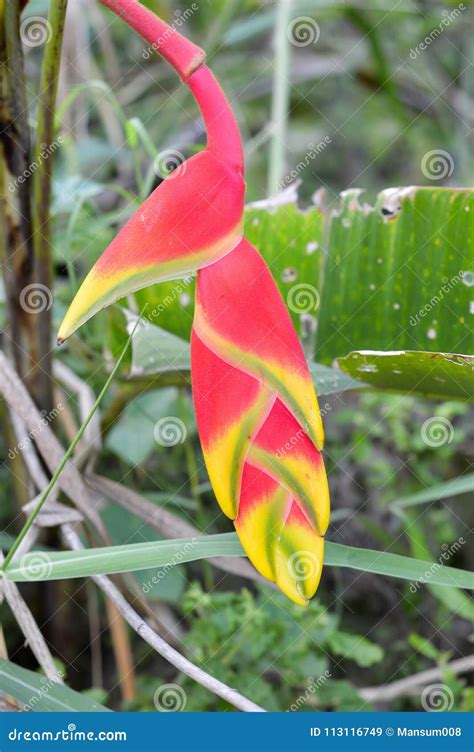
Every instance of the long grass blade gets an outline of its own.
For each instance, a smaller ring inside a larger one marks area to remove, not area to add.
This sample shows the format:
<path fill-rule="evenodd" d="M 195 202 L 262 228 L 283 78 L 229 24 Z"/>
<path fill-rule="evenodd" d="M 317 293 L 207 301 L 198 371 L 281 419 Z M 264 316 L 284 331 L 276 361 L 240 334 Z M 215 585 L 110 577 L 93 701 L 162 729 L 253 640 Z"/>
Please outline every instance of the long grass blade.
<path fill-rule="evenodd" d="M 31 552 L 23 556 L 19 562 L 13 562 L 5 574 L 7 579 L 19 582 L 76 578 L 100 574 L 110 574 L 162 567 L 166 570 L 179 564 L 217 556 L 245 556 L 243 549 L 235 533 L 205 536 L 89 549 L 79 551 L 49 552 Z M 474 589 L 474 573 L 431 562 L 375 550 L 358 548 L 327 542 L 324 566 L 341 567 L 412 581 L 428 582 L 435 585 Z M 161 574 L 157 579 L 157 585 L 162 578 Z"/>

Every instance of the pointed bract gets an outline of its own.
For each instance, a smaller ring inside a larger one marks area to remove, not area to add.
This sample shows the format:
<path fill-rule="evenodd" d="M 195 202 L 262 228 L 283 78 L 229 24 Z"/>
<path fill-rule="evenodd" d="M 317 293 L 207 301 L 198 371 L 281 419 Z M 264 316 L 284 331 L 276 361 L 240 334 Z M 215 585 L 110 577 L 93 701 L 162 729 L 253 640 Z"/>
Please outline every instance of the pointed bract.
<path fill-rule="evenodd" d="M 207 149 L 180 165 L 144 202 L 104 252 L 82 284 L 59 330 L 59 340 L 65 339 L 98 310 L 149 284 L 186 275 L 198 269 L 195 315 L 191 344 L 193 394 L 200 438 L 209 475 L 218 503 L 233 522 L 246 553 L 261 574 L 276 583 L 293 602 L 303 605 L 314 595 L 321 576 L 325 533 L 329 520 L 329 494 L 322 456 L 323 429 L 315 392 L 300 342 L 271 273 L 257 250 L 242 235 L 244 188 L 242 147 L 237 123 L 220 86 L 203 62 L 205 53 L 135 0 L 100 0 L 136 30 L 173 65 L 192 92 L 200 108 L 207 131 Z"/>
<path fill-rule="evenodd" d="M 304 604 L 315 592 L 322 571 L 323 537 L 329 523 L 329 493 L 321 452 L 323 435 L 316 398 L 306 363 L 290 318 L 266 264 L 250 243 L 244 239 L 231 254 L 199 273 L 196 295 L 196 309 L 191 348 L 194 404 L 205 460 L 216 497 L 224 512 L 232 519 L 247 554 L 262 575 L 274 581 L 295 603 Z"/>
<path fill-rule="evenodd" d="M 240 241 L 242 234 L 242 217 L 244 193 L 244 180 L 234 170 L 230 170 L 208 152 L 204 151 L 184 162 L 160 184 L 133 215 L 106 249 L 84 281 L 66 315 L 58 334 L 58 339 L 65 339 L 97 312 L 128 294 L 156 282 L 183 276 L 217 260 L 232 250 Z"/>

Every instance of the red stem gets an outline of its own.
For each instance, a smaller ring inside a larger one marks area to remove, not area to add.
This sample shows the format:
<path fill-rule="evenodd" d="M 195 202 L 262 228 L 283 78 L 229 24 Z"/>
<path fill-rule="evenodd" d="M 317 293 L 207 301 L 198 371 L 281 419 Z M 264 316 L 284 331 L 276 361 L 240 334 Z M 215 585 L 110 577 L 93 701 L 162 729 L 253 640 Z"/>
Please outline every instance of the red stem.
<path fill-rule="evenodd" d="M 189 76 L 205 61 L 205 52 L 181 35 L 152 12 L 136 0 L 101 0 L 99 1 L 120 17 L 124 19 L 127 24 L 133 28 L 147 41 L 151 44 L 154 50 L 159 52 L 177 71 L 184 82 L 188 82 Z"/>
<path fill-rule="evenodd" d="M 226 164 L 243 174 L 243 159 L 241 139 L 237 123 L 227 100 L 220 86 L 208 67 L 204 65 L 205 52 L 183 36 L 136 0 L 98 0 L 124 20 L 127 24 L 138 32 L 163 57 L 172 65 L 192 92 L 201 110 L 207 131 L 209 151 Z"/>
<path fill-rule="evenodd" d="M 211 71 L 207 66 L 203 65 L 189 78 L 188 85 L 201 109 L 207 133 L 207 144 L 209 151 L 222 161 L 242 174 L 244 171 L 242 146 L 240 134 L 237 122 L 227 99 L 218 82 Z"/>

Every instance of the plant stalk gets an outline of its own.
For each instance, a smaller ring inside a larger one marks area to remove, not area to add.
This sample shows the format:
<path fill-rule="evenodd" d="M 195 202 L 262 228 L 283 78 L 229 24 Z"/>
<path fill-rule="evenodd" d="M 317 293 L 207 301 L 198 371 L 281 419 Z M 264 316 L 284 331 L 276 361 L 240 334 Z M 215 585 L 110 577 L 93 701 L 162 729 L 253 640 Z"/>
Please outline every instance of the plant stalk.
<path fill-rule="evenodd" d="M 82 437 L 91 420 L 101 403 L 126 353 L 132 339 L 133 335 L 143 316 L 142 312 L 129 336 L 125 345 L 111 373 L 105 383 L 88 415 L 80 427 L 75 437 L 69 446 L 62 460 L 47 486 L 41 495 L 38 502 L 16 539 L 8 553 L 1 568 L 2 571 L 6 571 L 14 555 L 31 527 L 57 481 L 58 478 Z"/>
<path fill-rule="evenodd" d="M 269 153 L 269 163 L 267 189 L 269 197 L 275 195 L 278 191 L 285 172 L 285 153 L 287 138 L 290 83 L 289 78 L 290 50 L 288 36 L 288 27 L 290 19 L 290 6 L 291 0 L 280 0 L 278 7 L 276 28 L 274 41 L 275 53 L 271 123 L 271 137 Z"/>
<path fill-rule="evenodd" d="M 57 145 L 54 141 L 55 110 L 67 0 L 51 0 L 47 22 L 50 37 L 45 46 L 41 75 L 37 115 L 36 143 L 34 148 L 33 163 L 37 165 L 33 177 L 33 208 L 32 212 L 34 261 L 34 282 L 38 284 L 39 289 L 47 292 L 52 302 L 53 272 L 50 208 L 53 153 Z M 38 398 L 40 406 L 48 411 L 52 406 L 52 382 L 51 378 L 52 358 L 52 327 L 51 304 L 36 313 L 38 320 L 38 344 L 41 367 L 38 377 Z"/>

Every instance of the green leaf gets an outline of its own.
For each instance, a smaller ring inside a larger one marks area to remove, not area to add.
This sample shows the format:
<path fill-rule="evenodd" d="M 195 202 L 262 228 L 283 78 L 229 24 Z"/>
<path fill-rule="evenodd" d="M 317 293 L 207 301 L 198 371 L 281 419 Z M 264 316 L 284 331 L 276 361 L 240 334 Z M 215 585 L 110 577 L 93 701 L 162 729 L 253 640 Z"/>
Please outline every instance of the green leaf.
<path fill-rule="evenodd" d="M 448 561 L 466 542 L 462 536 L 450 548 L 447 544 L 443 544 L 441 555 L 436 563 L 429 566 L 424 575 L 422 582 L 426 583 L 428 590 L 452 613 L 463 618 L 472 623 L 474 619 L 474 602 L 460 589 L 455 587 L 451 588 L 440 587 L 433 579 L 433 573 L 444 567 L 444 561 Z M 427 537 L 414 511 L 405 514 L 410 532 L 409 540 L 412 553 L 417 557 L 422 557 L 431 553 Z"/>
<path fill-rule="evenodd" d="M 325 710 L 329 707 L 337 711 L 356 712 L 360 711 L 362 702 L 365 710 L 369 711 L 372 709 L 370 704 L 365 701 L 357 694 L 357 688 L 348 681 L 341 679 L 329 680 L 320 686 L 315 697 L 315 702 L 320 709 Z"/>
<path fill-rule="evenodd" d="M 328 646 L 331 652 L 344 658 L 352 660 L 358 665 L 362 667 L 369 667 L 383 660 L 384 652 L 381 647 L 373 643 L 360 635 L 337 631 L 329 636 L 328 641 Z"/>
<path fill-rule="evenodd" d="M 188 435 L 192 435 L 195 431 L 195 419 L 190 397 L 186 394 L 179 395 L 177 387 L 164 387 L 166 388 L 146 392 L 129 403 L 118 419 L 113 425 L 106 438 L 105 446 L 126 462 L 134 466 L 145 462 L 153 452 L 162 451 L 169 448 L 166 443 L 167 429 L 170 433 L 169 438 L 172 442 L 169 446 L 182 443 Z M 160 442 L 160 435 L 164 435 L 165 443 Z M 185 420 L 181 419 L 184 413 Z M 132 442 L 129 437 L 134 437 Z"/>
<path fill-rule="evenodd" d="M 474 473 L 470 473 L 461 477 L 442 483 L 437 484 L 426 489 L 416 493 L 391 502 L 389 506 L 400 508 L 418 505 L 452 497 L 462 494 L 474 491 Z"/>
<path fill-rule="evenodd" d="M 389 189 L 379 194 L 375 206 L 361 205 L 359 189 L 342 193 L 340 208 L 333 214 L 329 229 L 328 256 L 325 268 L 317 335 L 318 360 L 328 362 L 351 351 L 365 349 L 384 350 L 388 345 L 391 349 L 428 350 L 468 353 L 474 350 L 473 304 L 474 264 L 474 192 L 469 189 L 425 188 L 410 187 L 401 189 Z"/>
<path fill-rule="evenodd" d="M 313 206 L 303 212 L 298 207 L 295 199 L 277 206 L 272 200 L 257 203 L 247 207 L 245 215 L 245 235 L 260 252 L 269 266 L 300 337 L 305 340 L 306 336 L 302 321 L 302 314 L 316 317 L 319 307 L 319 291 L 324 217 L 321 211 Z M 312 340 L 314 332 L 310 332 Z"/>
<path fill-rule="evenodd" d="M 428 585 L 428 588 L 437 599 L 455 616 L 464 618 L 472 624 L 474 620 L 474 604 L 471 598 L 465 595 L 463 591 L 458 588 L 445 588 L 434 585 Z"/>
<path fill-rule="evenodd" d="M 143 376 L 171 371 L 190 371 L 190 347 L 188 342 L 145 319 L 138 326 L 133 338 L 132 349 L 131 376 Z M 127 328 L 129 333 L 135 324 L 137 316 L 124 309 L 128 321 Z M 153 310 L 147 312 L 147 316 L 153 316 Z"/>
<path fill-rule="evenodd" d="M 328 367 L 318 363 L 308 363 L 309 368 L 318 396 L 330 395 L 334 393 L 356 389 L 367 389 L 367 384 L 336 369 Z"/>
<path fill-rule="evenodd" d="M 440 655 L 440 651 L 426 638 L 416 633 L 411 633 L 408 638 L 409 644 L 413 647 L 420 653 L 426 657 L 434 661 L 438 660 Z"/>
<path fill-rule="evenodd" d="M 112 712 L 86 695 L 77 692 L 65 686 L 49 680 L 43 675 L 25 669 L 0 657 L 0 685 L 3 691 L 31 710 L 37 712 Z"/>
<path fill-rule="evenodd" d="M 366 350 L 352 352 L 346 356 L 337 359 L 338 366 L 351 377 L 362 377 L 367 384 L 382 389 L 433 398 L 474 401 L 474 356 L 430 352 L 412 351 L 380 352 Z"/>
<path fill-rule="evenodd" d="M 325 565 L 345 567 L 413 581 L 425 577 L 428 569 L 432 566 L 432 562 L 380 551 L 352 547 L 339 544 L 326 542 L 325 547 Z M 474 573 L 446 566 L 442 566 L 433 572 L 430 583 L 444 586 L 474 589 Z"/>
<path fill-rule="evenodd" d="M 102 574 L 136 571 L 153 567 L 169 567 L 181 563 L 217 556 L 245 556 L 244 551 L 235 533 L 227 533 L 183 539 L 171 540 L 71 551 L 45 553 L 31 552 L 24 555 L 17 563 L 14 559 L 4 576 L 13 581 L 35 581 L 72 578 Z M 326 542 L 325 565 L 345 567 L 414 581 L 425 576 L 432 563 L 381 551 L 357 548 L 334 543 Z M 474 573 L 441 565 L 432 574 L 429 583 L 474 589 Z"/>
<path fill-rule="evenodd" d="M 235 534 L 221 534 L 184 539 L 170 540 L 121 545 L 76 551 L 56 552 L 49 554 L 34 552 L 24 555 L 18 562 L 14 560 L 5 574 L 10 579 L 15 581 L 42 580 L 82 577 L 100 573 L 105 574 L 136 571 L 157 567 L 171 567 L 177 564 L 215 556 L 243 556 L 244 552 Z"/>
<path fill-rule="evenodd" d="M 176 343 L 172 336 L 177 337 L 188 346 L 186 366 L 189 370 L 189 346 L 187 342 L 190 337 L 194 313 L 195 277 L 191 277 L 162 282 L 139 291 L 135 294 L 138 309 L 142 311 L 143 305 L 148 304 L 146 318 L 162 331 L 166 331 L 169 337 L 165 342 L 171 356 L 173 356 Z M 157 364 L 160 368 L 167 365 L 159 357 L 159 351 L 150 353 L 158 358 Z M 179 357 L 183 357 L 182 347 Z M 180 353 L 176 349 L 176 356 Z"/>

